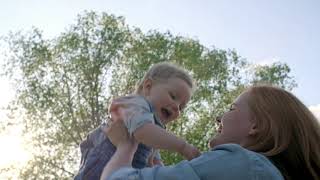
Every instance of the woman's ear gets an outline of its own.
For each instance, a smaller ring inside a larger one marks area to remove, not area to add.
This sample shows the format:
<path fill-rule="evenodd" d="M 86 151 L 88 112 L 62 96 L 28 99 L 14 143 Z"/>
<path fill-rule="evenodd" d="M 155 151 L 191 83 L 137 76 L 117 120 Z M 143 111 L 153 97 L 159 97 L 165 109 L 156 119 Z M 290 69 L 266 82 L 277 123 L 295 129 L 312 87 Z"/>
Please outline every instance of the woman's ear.
<path fill-rule="evenodd" d="M 257 127 L 256 123 L 252 123 L 251 127 L 248 134 L 251 136 L 256 136 L 254 135 L 258 134 L 259 131 Z"/>
<path fill-rule="evenodd" d="M 148 96 L 150 93 L 152 86 L 152 80 L 148 78 L 149 79 L 144 80 L 143 84 L 143 88 L 142 91 L 145 96 Z"/>

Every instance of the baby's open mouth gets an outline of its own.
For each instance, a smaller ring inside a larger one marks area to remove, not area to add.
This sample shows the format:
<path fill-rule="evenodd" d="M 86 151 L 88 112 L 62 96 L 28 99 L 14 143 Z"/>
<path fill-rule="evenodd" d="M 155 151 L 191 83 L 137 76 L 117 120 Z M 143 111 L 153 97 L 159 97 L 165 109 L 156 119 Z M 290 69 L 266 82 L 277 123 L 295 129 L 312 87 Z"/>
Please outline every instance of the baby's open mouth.
<path fill-rule="evenodd" d="M 167 119 L 171 116 L 171 112 L 168 110 L 164 108 L 163 109 L 162 107 L 161 112 L 166 119 Z"/>

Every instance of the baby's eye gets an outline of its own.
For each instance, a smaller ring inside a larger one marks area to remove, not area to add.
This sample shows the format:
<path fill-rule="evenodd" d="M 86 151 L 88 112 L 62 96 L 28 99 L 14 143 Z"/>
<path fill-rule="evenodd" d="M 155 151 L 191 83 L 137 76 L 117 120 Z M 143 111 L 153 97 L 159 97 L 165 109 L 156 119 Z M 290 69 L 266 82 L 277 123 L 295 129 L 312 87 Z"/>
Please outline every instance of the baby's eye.
<path fill-rule="evenodd" d="M 176 97 L 173 93 L 169 93 L 171 98 L 174 100 L 176 99 Z"/>

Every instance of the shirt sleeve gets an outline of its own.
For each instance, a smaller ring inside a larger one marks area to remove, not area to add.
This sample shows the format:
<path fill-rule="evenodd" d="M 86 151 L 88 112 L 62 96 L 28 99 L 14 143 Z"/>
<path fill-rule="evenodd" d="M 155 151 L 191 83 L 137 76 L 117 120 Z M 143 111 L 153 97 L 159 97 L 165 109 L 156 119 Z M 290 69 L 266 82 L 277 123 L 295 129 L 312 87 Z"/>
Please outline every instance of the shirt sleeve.
<path fill-rule="evenodd" d="M 246 149 L 236 144 L 226 144 L 217 146 L 211 151 L 203 154 L 198 158 L 191 160 L 190 164 L 195 170 L 201 179 L 207 180 L 212 179 L 227 180 L 232 179 L 245 180 L 249 179 L 270 180 L 270 179 L 277 180 L 281 180 L 283 179 L 278 169 L 264 156 L 260 154 Z"/>
<path fill-rule="evenodd" d="M 109 179 L 114 180 L 130 179 L 133 180 L 164 180 L 168 179 L 183 180 L 212 180 L 210 179 L 225 180 L 236 179 L 241 180 L 254 179 L 267 180 L 271 179 L 276 180 L 284 180 L 277 168 L 265 157 L 257 153 L 245 149 L 237 145 L 228 144 L 230 145 L 222 145 L 218 146 L 212 151 L 202 154 L 201 156 L 190 161 L 184 161 L 172 166 L 158 166 L 151 168 L 136 169 L 127 167 L 119 169 L 112 174 Z"/>
<path fill-rule="evenodd" d="M 151 112 L 151 108 L 149 104 L 143 97 L 137 96 L 129 96 L 121 98 L 120 98 L 117 103 L 121 103 L 125 105 L 120 107 L 124 109 L 123 110 L 125 115 L 124 123 L 127 128 L 130 135 L 137 129 L 143 125 L 147 123 L 155 123 L 153 113 Z"/>
<path fill-rule="evenodd" d="M 183 161 L 178 164 L 174 166 L 158 166 L 151 168 L 136 169 L 127 167 L 122 168 L 113 173 L 108 179 L 109 180 L 129 180 L 127 179 L 134 180 L 168 180 L 166 179 L 183 180 L 187 179 L 190 180 L 200 180 L 200 179 L 193 169 L 189 164 L 187 161 Z"/>

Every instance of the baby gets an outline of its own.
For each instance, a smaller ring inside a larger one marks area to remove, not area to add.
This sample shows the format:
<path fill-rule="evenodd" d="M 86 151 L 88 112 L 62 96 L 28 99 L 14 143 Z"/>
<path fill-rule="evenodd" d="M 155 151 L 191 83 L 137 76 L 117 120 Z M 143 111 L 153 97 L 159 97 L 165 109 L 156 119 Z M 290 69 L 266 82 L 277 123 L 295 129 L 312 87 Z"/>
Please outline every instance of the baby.
<path fill-rule="evenodd" d="M 112 120 L 121 117 L 130 134 L 140 143 L 134 157 L 132 166 L 136 168 L 142 168 L 147 166 L 148 157 L 156 157 L 150 161 L 156 164 L 162 164 L 159 153 L 154 156 L 150 156 L 155 149 L 162 149 L 177 152 L 189 160 L 200 155 L 199 150 L 193 146 L 189 144 L 184 140 L 165 130 L 165 124 L 177 119 L 190 99 L 194 86 L 191 76 L 184 70 L 172 64 L 166 63 L 159 63 L 151 67 L 140 82 L 134 94 L 129 96 L 118 98 L 113 101 L 109 109 Z M 74 179 L 99 179 L 102 172 L 103 168 L 115 152 L 115 148 L 103 131 L 104 124 L 89 134 L 86 140 L 80 145 L 82 155 L 80 171 Z"/>

